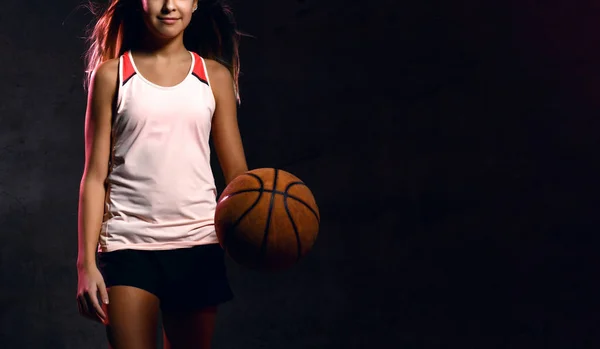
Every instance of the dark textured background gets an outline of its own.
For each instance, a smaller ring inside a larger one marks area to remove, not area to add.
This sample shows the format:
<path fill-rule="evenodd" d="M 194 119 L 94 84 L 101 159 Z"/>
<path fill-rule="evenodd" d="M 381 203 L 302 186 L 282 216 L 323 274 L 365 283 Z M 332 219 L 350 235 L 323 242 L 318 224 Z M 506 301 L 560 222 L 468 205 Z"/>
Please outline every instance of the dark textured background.
<path fill-rule="evenodd" d="M 322 211 L 321 235 L 312 253 L 290 271 L 276 274 L 251 273 L 229 262 L 231 283 L 238 298 L 221 307 L 214 348 L 597 348 L 598 318 L 584 315 L 584 310 L 597 309 L 595 279 L 584 272 L 593 269 L 598 216 L 598 116 L 600 81 L 597 5 L 554 2 L 496 2 L 450 1 L 440 5 L 425 1 L 239 1 L 232 2 L 242 29 L 254 36 L 242 41 L 242 104 L 238 114 L 250 168 L 278 167 L 295 173 L 312 188 Z M 79 318 L 76 307 L 76 219 L 78 187 L 83 165 L 83 129 L 85 98 L 82 88 L 83 29 L 91 17 L 83 10 L 74 11 L 79 1 L 3 0 L 0 23 L 0 348 L 106 348 L 102 327 Z M 214 167 L 220 188 L 223 182 L 218 168 Z"/>

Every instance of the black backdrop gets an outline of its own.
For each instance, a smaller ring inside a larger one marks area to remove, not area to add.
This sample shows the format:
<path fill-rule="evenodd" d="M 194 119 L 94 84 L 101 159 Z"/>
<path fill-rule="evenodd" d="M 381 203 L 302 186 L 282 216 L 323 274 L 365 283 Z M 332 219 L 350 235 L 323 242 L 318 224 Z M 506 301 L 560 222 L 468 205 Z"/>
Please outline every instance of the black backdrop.
<path fill-rule="evenodd" d="M 265 274 L 247 271 L 228 260 L 231 282 L 238 298 L 221 307 L 214 348 L 596 348 L 598 322 L 582 312 L 596 306 L 594 279 L 584 274 L 593 264 L 597 209 L 598 92 L 600 86 L 596 32 L 600 8 L 591 2 L 584 4 L 455 1 L 438 4 L 425 1 L 279 1 L 233 1 L 241 28 L 255 37 L 243 39 L 240 124 L 250 168 L 278 167 L 296 174 L 312 188 L 322 212 L 321 235 L 311 254 L 287 273 Z M 4 0 L 0 16 L 0 232 L 0 348 L 105 348 L 103 328 L 78 317 L 75 301 L 76 220 L 78 187 L 83 164 L 83 129 L 85 98 L 81 84 L 84 27 L 90 19 L 78 1 Z M 215 173 L 221 190 L 224 184 L 215 161 Z"/>

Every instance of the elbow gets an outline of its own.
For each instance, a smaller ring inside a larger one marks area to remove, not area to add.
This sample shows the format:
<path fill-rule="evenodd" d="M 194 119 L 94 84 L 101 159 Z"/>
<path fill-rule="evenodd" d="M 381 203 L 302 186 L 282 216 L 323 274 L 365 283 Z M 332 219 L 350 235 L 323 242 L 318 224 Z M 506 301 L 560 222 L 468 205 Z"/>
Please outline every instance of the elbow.
<path fill-rule="evenodd" d="M 105 186 L 107 176 L 97 172 L 93 171 L 90 171 L 83 174 L 80 185 L 81 189 L 89 187 L 96 188 Z"/>

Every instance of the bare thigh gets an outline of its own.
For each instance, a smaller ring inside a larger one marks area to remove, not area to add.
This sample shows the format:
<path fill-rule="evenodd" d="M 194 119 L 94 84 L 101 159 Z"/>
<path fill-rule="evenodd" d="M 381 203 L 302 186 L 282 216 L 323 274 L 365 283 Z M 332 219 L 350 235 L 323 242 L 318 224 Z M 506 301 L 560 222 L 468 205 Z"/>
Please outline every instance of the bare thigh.
<path fill-rule="evenodd" d="M 111 349 L 156 349 L 156 334 L 159 306 L 159 301 L 156 296 L 148 292 L 138 288 L 127 286 L 113 286 L 108 290 L 110 303 L 106 308 L 108 313 L 108 323 L 106 327 L 109 344 Z"/>
<path fill-rule="evenodd" d="M 210 307 L 194 312 L 175 312 L 163 311 L 163 327 L 164 349 L 187 349 L 191 348 L 198 349 L 210 349 L 215 326 L 217 311 L 217 307 Z"/>

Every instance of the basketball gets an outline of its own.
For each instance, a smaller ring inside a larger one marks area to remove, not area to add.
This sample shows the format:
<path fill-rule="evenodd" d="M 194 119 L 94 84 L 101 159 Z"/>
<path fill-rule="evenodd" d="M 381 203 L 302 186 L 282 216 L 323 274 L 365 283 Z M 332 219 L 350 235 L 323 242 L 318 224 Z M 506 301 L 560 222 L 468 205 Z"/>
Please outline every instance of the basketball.
<path fill-rule="evenodd" d="M 252 269 L 263 270 L 281 270 L 291 267 L 311 250 L 319 233 L 320 214 L 314 197 L 311 191 L 299 178 L 283 170 L 271 168 L 262 168 L 249 171 L 237 177 L 226 186 L 218 201 L 215 216 L 215 229 L 221 246 L 232 259 L 239 264 Z"/>

